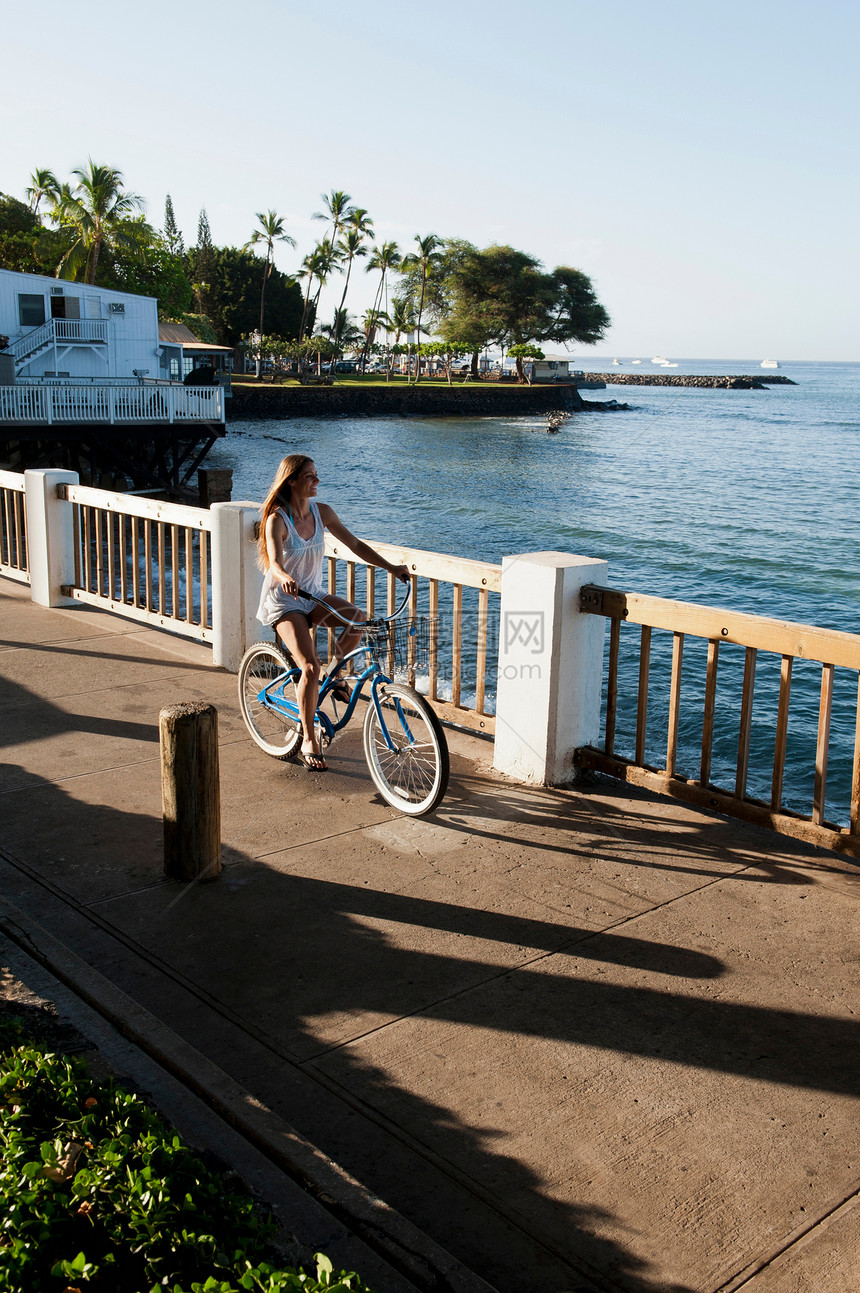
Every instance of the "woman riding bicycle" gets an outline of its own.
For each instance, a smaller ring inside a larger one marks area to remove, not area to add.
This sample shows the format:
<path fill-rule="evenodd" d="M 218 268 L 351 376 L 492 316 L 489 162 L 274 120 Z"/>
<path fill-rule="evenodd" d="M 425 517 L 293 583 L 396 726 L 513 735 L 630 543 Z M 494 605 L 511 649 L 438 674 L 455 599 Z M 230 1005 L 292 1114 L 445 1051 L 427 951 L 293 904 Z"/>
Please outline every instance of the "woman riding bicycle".
<path fill-rule="evenodd" d="M 322 606 L 298 595 L 300 588 L 315 595 L 358 626 L 366 619 L 365 613 L 340 596 L 326 592 L 322 578 L 325 529 L 369 565 L 381 567 L 403 580 L 410 578 L 407 565 L 392 565 L 346 528 L 329 505 L 314 502 L 319 481 L 312 458 L 295 453 L 283 458 L 262 508 L 259 544 L 259 564 L 266 574 L 256 618 L 275 629 L 302 672 L 296 690 L 303 731 L 300 760 L 311 770 L 326 771 L 328 766 L 319 746 L 314 720 L 321 678 L 321 663 L 315 644 L 315 629 L 340 623 Z M 329 671 L 357 646 L 361 635 L 360 627 L 343 629 L 338 638 Z M 346 682 L 335 687 L 333 694 L 342 701 L 350 698 Z"/>

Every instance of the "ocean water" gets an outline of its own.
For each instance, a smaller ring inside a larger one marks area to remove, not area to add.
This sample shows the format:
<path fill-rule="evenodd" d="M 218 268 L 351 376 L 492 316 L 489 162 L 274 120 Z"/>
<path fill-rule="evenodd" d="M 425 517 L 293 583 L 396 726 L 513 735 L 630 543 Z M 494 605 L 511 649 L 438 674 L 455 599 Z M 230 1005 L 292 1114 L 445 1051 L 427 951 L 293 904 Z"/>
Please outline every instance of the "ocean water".
<path fill-rule="evenodd" d="M 234 468 L 234 498 L 260 500 L 281 457 L 295 450 L 313 455 L 321 480 L 319 494 L 355 533 L 365 537 L 495 562 L 512 553 L 553 549 L 606 559 L 611 586 L 853 632 L 860 631 L 860 583 L 858 579 L 856 464 L 860 461 L 860 364 L 784 363 L 778 371 L 798 384 L 761 391 L 614 386 L 587 396 L 627 402 L 629 411 L 577 414 L 554 436 L 541 416 L 461 419 L 365 418 L 229 423 L 227 437 L 209 455 L 208 465 Z M 811 801 L 821 668 L 801 660 L 794 669 L 784 803 L 807 812 Z M 857 696 L 856 676 L 837 669 L 827 806 L 829 820 L 847 821 Z M 780 659 L 759 653 L 749 793 L 769 798 Z M 713 782 L 733 787 L 743 649 L 726 646 L 721 651 Z M 684 660 L 679 770 L 695 777 L 699 767 L 704 649 L 688 638 Z M 661 767 L 665 763 L 666 690 L 671 635 L 654 634 L 647 760 Z M 632 754 L 638 631 L 622 631 L 621 690 L 617 750 Z M 767 374 L 756 361 L 685 360 L 672 373 Z M 610 359 L 587 358 L 576 365 L 594 371 L 610 371 Z M 645 363 L 622 371 L 658 371 Z"/>

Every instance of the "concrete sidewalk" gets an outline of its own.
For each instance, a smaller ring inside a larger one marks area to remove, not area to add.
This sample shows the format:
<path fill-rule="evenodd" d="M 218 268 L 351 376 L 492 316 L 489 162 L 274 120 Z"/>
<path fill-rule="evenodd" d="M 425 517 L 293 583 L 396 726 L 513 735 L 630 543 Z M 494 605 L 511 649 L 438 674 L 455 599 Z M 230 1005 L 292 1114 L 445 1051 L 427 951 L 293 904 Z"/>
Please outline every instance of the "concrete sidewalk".
<path fill-rule="evenodd" d="M 860 1042 L 857 928 L 860 870 L 831 855 L 621 787 L 578 792 L 524 789 L 491 773 L 491 745 L 453 733 L 450 792 L 435 817 L 403 819 L 378 801 L 364 763 L 358 726 L 332 747 L 328 775 L 267 759 L 247 738 L 235 700 L 235 678 L 211 667 L 207 649 L 88 609 L 44 610 L 13 582 L 0 579 L 0 873 L 4 900 L 29 922 L 176 1036 L 449 1253 L 503 1292 L 584 1288 L 705 1293 L 743 1288 L 759 1293 L 856 1293 L 860 1286 Z M 157 714 L 166 703 L 208 699 L 219 707 L 224 874 L 210 884 L 185 886 L 163 880 Z"/>

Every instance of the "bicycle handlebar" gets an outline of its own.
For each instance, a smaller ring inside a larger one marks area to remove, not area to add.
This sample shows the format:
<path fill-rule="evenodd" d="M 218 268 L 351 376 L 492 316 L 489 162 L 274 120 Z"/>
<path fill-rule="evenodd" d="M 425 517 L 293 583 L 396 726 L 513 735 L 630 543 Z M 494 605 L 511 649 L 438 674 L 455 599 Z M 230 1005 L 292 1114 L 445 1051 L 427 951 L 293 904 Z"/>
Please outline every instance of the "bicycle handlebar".
<path fill-rule="evenodd" d="M 400 604 L 392 614 L 384 617 L 376 617 L 372 620 L 360 622 L 361 626 L 366 628 L 368 624 L 390 622 L 398 617 L 404 609 L 411 594 L 411 580 L 407 577 L 399 576 L 409 585 Z M 354 622 L 346 619 L 329 603 L 307 590 L 299 588 L 298 595 L 313 601 L 326 607 L 330 613 L 334 614 L 346 627 L 358 627 Z"/>

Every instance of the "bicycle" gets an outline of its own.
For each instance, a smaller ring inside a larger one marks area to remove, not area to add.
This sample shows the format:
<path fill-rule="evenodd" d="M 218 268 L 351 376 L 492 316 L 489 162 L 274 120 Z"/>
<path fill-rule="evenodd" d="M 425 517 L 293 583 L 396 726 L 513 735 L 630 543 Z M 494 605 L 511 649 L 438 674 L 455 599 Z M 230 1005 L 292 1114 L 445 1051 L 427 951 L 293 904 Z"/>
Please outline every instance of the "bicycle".
<path fill-rule="evenodd" d="M 360 623 L 363 641 L 329 672 L 321 685 L 314 718 L 321 749 L 329 746 L 336 735 L 348 725 L 368 683 L 370 692 L 363 725 L 363 751 L 373 781 L 386 803 L 405 814 L 418 817 L 432 812 L 442 800 L 448 785 L 450 762 L 446 736 L 432 707 L 413 687 L 394 680 L 387 673 L 406 668 L 408 676 L 426 662 L 436 623 L 425 615 L 397 622 L 410 596 L 409 589 L 393 614 Z M 273 758 L 286 761 L 296 756 L 304 738 L 295 689 L 302 671 L 278 637 L 273 644 L 262 642 L 251 647 L 243 657 L 238 676 L 239 700 L 243 719 L 256 745 Z M 356 680 L 341 718 L 334 698 L 335 721 L 320 708 L 338 684 L 338 675 L 347 661 L 365 655 L 367 664 Z M 347 627 L 356 627 L 321 599 L 300 588 L 299 595 L 322 605 Z"/>

